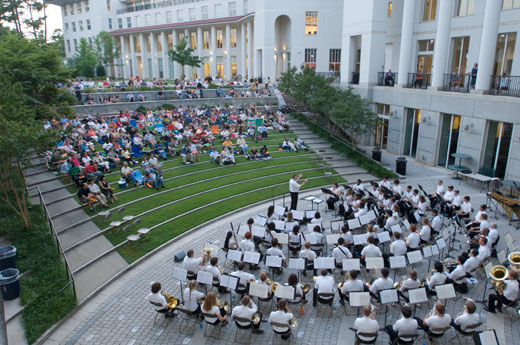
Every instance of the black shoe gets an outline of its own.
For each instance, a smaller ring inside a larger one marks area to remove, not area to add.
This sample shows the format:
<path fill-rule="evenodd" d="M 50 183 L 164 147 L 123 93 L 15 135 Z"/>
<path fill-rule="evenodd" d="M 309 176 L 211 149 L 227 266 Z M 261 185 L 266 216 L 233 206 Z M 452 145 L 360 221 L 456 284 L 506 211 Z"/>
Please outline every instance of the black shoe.
<path fill-rule="evenodd" d="M 493 313 L 497 313 L 493 310 L 494 311 L 491 310 L 486 306 L 484 306 L 483 309 L 488 312 Z"/>
<path fill-rule="evenodd" d="M 264 330 L 260 329 L 253 329 L 253 330 L 252 332 L 256 334 L 263 334 L 264 332 Z"/>
<path fill-rule="evenodd" d="M 284 340 L 288 340 L 290 337 L 290 335 L 283 335 L 280 337 Z"/>

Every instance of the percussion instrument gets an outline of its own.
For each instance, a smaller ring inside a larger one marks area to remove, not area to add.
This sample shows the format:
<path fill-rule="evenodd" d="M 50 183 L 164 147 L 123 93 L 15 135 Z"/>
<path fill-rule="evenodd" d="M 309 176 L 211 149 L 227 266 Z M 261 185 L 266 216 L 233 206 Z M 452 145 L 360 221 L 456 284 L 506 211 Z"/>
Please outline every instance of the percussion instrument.
<path fill-rule="evenodd" d="M 170 295 L 168 292 L 164 291 L 162 291 L 163 296 L 166 298 L 168 304 L 168 308 L 173 309 L 175 309 L 179 302 L 174 296 L 170 296 Z"/>
<path fill-rule="evenodd" d="M 511 252 L 508 256 L 508 260 L 511 266 L 512 266 L 518 269 L 519 267 L 520 269 L 520 252 Z"/>
<path fill-rule="evenodd" d="M 508 274 L 508 271 L 506 267 L 501 265 L 496 265 L 491 268 L 490 275 L 492 280 L 491 284 L 500 295 L 502 294 L 502 291 L 505 286 L 505 282 L 503 281 L 507 278 Z"/>

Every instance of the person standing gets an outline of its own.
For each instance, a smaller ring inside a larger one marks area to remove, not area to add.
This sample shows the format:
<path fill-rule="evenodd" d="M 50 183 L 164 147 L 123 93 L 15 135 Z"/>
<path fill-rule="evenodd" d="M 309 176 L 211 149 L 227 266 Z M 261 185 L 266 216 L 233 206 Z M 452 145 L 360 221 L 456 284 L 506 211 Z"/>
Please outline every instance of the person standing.
<path fill-rule="evenodd" d="M 302 174 L 297 175 L 295 174 L 289 182 L 289 187 L 291 198 L 291 210 L 296 210 L 297 208 L 298 199 L 298 195 L 300 188 L 309 180 L 305 179 L 300 185 L 298 181 L 302 176 Z"/>

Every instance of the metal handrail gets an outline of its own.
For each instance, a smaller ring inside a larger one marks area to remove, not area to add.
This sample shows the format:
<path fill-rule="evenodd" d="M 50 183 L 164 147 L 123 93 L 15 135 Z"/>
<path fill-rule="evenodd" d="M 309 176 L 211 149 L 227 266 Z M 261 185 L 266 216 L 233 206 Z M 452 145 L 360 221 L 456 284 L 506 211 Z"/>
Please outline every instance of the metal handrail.
<path fill-rule="evenodd" d="M 40 189 L 39 186 L 37 187 L 40 204 L 44 208 L 45 215 L 48 221 L 51 232 L 51 234 L 55 237 L 59 253 L 63 257 L 65 264 L 67 275 L 69 281 L 63 288 L 58 291 L 58 294 L 65 290 L 68 286 L 72 284 L 73 289 L 74 297 L 77 298 L 76 292 L 75 281 L 74 276 L 64 252 L 63 247 L 59 238 L 57 234 L 56 229 L 53 222 Z"/>

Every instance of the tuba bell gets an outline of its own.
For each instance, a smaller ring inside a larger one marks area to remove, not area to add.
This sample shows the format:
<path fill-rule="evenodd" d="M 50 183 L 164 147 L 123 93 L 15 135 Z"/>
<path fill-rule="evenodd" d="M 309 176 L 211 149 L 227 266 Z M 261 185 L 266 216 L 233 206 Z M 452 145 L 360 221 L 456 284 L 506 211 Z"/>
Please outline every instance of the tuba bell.
<path fill-rule="evenodd" d="M 507 278 L 508 274 L 508 271 L 506 267 L 501 265 L 496 265 L 491 268 L 490 275 L 492 279 L 491 285 L 500 293 L 498 294 L 502 294 L 502 291 L 505 286 L 505 282 L 503 281 Z"/>
<path fill-rule="evenodd" d="M 162 293 L 162 294 L 165 298 L 167 300 L 168 306 L 170 309 L 174 309 L 178 305 L 178 301 L 175 297 L 170 295 L 168 292 L 163 290 Z"/>
<path fill-rule="evenodd" d="M 202 264 L 203 266 L 207 265 L 211 258 L 211 253 L 213 250 L 213 248 L 209 247 L 211 248 L 205 248 L 203 249 L 204 253 L 203 261 Z"/>
<path fill-rule="evenodd" d="M 305 284 L 302 288 L 303 293 L 306 294 L 311 290 L 311 286 L 309 284 Z"/>
<path fill-rule="evenodd" d="M 510 264 L 511 265 L 516 268 L 520 268 L 520 252 L 511 252 L 508 256 L 508 260 Z"/>
<path fill-rule="evenodd" d="M 292 318 L 294 319 L 289 320 L 288 324 L 291 329 L 293 330 L 297 328 L 298 326 L 298 320 L 296 318 Z"/>
<path fill-rule="evenodd" d="M 251 322 L 256 325 L 256 324 L 260 323 L 261 319 L 260 313 L 257 312 L 253 314 Z"/>

